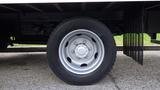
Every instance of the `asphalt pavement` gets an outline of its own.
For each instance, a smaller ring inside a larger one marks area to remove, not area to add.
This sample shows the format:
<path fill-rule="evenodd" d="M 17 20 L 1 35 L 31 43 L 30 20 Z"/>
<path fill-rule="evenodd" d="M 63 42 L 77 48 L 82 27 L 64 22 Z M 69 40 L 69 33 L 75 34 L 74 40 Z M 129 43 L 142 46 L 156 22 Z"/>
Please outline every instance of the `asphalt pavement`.
<path fill-rule="evenodd" d="M 57 77 L 55 75 L 48 66 L 46 54 L 45 52 L 39 52 L 13 53 L 0 53 L 0 90 L 160 90 L 160 51 L 145 51 L 144 54 L 144 65 L 142 66 L 138 64 L 133 60 L 129 57 L 125 56 L 122 52 L 118 52 L 117 55 L 117 59 L 114 66 L 112 70 L 104 79 L 97 83 L 93 85 L 83 86 L 79 86 L 69 85 L 64 82 Z"/>

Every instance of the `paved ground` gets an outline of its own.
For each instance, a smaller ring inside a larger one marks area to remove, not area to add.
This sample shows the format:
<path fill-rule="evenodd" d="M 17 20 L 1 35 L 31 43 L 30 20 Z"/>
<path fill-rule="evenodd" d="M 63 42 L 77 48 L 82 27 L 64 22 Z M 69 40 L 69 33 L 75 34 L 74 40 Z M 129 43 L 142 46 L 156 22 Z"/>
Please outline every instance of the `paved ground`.
<path fill-rule="evenodd" d="M 142 90 L 160 90 L 160 52 L 145 52 L 145 55 L 144 66 L 139 65 L 136 63 L 130 58 L 122 54 L 122 52 L 118 52 L 118 55 L 117 60 L 111 73 L 98 83 L 94 85 L 86 86 L 75 86 L 69 85 L 65 83 L 56 77 L 49 68 L 47 64 L 47 61 L 45 53 L 40 52 L 38 53 L 0 53 L 0 90 L 76 90 L 74 89 L 83 90 Z"/>

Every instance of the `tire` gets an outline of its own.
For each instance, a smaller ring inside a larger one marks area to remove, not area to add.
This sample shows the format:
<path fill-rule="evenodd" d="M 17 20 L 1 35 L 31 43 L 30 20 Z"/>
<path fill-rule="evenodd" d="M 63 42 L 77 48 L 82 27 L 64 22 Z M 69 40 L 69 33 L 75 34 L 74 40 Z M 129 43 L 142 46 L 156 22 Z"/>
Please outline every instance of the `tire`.
<path fill-rule="evenodd" d="M 52 70 L 58 77 L 64 81 L 69 84 L 78 85 L 90 85 L 95 83 L 99 81 L 111 70 L 116 58 L 116 49 L 115 42 L 113 38 L 112 34 L 108 28 L 102 23 L 94 19 L 88 18 L 75 18 L 77 19 L 72 19 L 65 22 L 61 24 L 52 32 L 48 41 L 47 50 L 48 61 L 49 65 Z M 90 47 L 91 48 L 96 48 L 95 50 L 98 54 L 96 55 L 94 51 L 88 47 L 89 43 L 92 43 Z M 83 40 L 89 40 L 89 42 L 85 43 L 81 43 L 82 41 Z M 66 40 L 70 40 L 68 41 L 67 42 L 70 44 L 65 44 L 61 42 L 65 42 Z M 92 37 L 92 36 L 96 36 L 92 38 L 96 40 L 91 41 Z M 85 58 L 89 58 L 91 55 L 92 60 Z M 69 56 L 74 56 L 70 58 L 71 57 L 64 57 L 68 55 Z M 89 62 L 91 63 L 83 64 L 85 62 Z M 72 48 L 74 47 L 73 51 L 71 51 L 71 47 Z M 74 36 L 74 33 L 76 33 L 77 36 Z M 78 42 L 74 42 L 74 37 L 75 39 L 76 37 L 75 41 L 77 41 Z M 63 46 L 67 47 L 66 48 L 66 49 L 62 47 Z M 73 41 L 69 42 L 71 39 Z M 77 34 L 78 33 L 83 33 L 81 34 Z M 95 54 L 90 54 L 90 53 L 94 53 Z M 68 39 L 66 38 L 64 37 L 68 37 Z M 71 43 L 75 43 L 75 47 L 74 44 Z M 87 44 L 86 46 L 84 45 Z M 104 45 L 99 45 L 102 44 Z"/>
<path fill-rule="evenodd" d="M 0 41 L 0 49 L 6 49 L 8 47 L 8 43 L 5 41 Z"/>

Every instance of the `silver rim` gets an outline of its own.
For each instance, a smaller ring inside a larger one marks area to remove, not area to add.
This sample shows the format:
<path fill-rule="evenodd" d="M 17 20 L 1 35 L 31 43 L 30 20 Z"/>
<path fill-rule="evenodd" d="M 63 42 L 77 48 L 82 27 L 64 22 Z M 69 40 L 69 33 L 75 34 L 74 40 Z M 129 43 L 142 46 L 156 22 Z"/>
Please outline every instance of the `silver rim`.
<path fill-rule="evenodd" d="M 77 29 L 79 30 L 75 30 L 67 34 L 62 40 L 59 47 L 59 57 L 61 62 L 66 69 L 71 72 L 77 74 L 87 74 L 92 72 L 96 70 L 101 64 L 103 60 L 105 51 L 104 50 L 104 46 L 102 41 L 94 32 L 84 29 Z"/>

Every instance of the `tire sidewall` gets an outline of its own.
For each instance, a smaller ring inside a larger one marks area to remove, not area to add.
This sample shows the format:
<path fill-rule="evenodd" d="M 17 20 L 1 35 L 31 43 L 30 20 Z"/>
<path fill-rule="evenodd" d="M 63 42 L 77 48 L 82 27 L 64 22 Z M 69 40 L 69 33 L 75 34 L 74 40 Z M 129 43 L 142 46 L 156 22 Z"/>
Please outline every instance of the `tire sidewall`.
<path fill-rule="evenodd" d="M 116 55 L 115 43 L 113 39 L 112 34 L 108 28 L 102 23 L 96 20 L 88 18 L 81 18 L 77 19 L 73 19 L 61 24 L 54 30 L 49 39 L 47 49 L 48 59 L 49 65 L 55 74 L 60 78 L 66 82 L 72 84 L 80 85 L 87 84 L 92 84 L 100 80 L 101 79 L 111 70 L 112 66 L 114 63 Z M 66 35 L 72 31 L 76 30 L 78 29 L 84 29 L 89 30 L 93 32 L 99 36 L 104 44 L 105 52 L 104 58 L 100 66 L 94 71 L 88 74 L 81 74 L 83 75 L 73 73 L 67 70 L 62 64 L 59 58 L 58 52 L 59 46 L 61 41 L 65 36 Z"/>
<path fill-rule="evenodd" d="M 0 49 L 6 49 L 8 47 L 8 43 L 4 41 L 0 41 Z"/>

